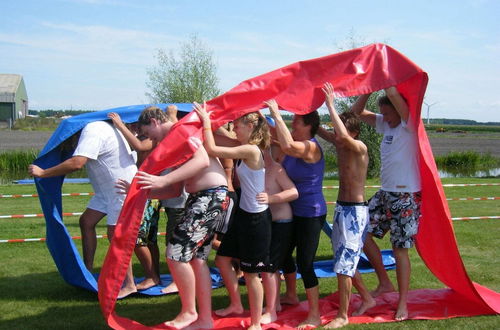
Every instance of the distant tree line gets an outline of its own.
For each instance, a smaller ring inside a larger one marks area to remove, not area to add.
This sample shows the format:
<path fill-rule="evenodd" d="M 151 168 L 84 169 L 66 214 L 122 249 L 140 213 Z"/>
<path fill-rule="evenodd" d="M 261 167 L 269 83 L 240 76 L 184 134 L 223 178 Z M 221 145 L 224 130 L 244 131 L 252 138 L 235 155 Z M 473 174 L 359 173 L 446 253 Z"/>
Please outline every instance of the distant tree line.
<path fill-rule="evenodd" d="M 474 120 L 460 119 L 452 119 L 440 118 L 436 118 L 434 119 L 430 119 L 429 122 L 431 124 L 452 125 L 469 125 L 473 126 L 474 125 L 495 126 L 500 126 L 500 122 L 478 122 Z"/>
<path fill-rule="evenodd" d="M 51 117 L 59 118 L 65 116 L 73 116 L 81 114 L 90 112 L 94 112 L 96 110 L 55 110 L 50 109 L 46 110 L 29 110 L 28 113 L 30 115 L 38 116 L 42 118 L 46 118 Z"/>

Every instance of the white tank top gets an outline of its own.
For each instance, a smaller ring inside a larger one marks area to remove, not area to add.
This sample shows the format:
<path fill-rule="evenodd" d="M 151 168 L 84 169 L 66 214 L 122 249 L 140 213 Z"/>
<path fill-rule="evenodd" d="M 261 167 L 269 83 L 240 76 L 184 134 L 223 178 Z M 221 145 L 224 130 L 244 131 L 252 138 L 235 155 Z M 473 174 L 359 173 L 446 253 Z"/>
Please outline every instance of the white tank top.
<path fill-rule="evenodd" d="M 244 161 L 238 160 L 236 171 L 240 182 L 241 192 L 239 203 L 240 208 L 249 213 L 258 213 L 268 209 L 268 204 L 259 204 L 256 199 L 257 194 L 265 191 L 265 168 L 254 170 L 247 166 Z"/>

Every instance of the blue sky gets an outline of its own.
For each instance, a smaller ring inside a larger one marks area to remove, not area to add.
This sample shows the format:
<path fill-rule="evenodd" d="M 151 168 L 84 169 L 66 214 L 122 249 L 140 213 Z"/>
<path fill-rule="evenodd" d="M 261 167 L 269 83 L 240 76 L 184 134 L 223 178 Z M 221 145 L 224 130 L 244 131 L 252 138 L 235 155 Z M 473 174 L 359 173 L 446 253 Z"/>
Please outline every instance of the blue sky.
<path fill-rule="evenodd" d="M 404 54 L 428 73 L 430 78 L 425 101 L 431 105 L 430 118 L 461 118 L 482 121 L 500 121 L 500 0 L 413 1 L 328 1 L 324 0 L 302 1 L 288 0 L 220 1 L 44 0 L 2 1 L 2 18 L 0 22 L 0 73 L 16 73 L 24 75 L 31 109 L 89 109 L 98 110 L 125 105 L 149 103 L 146 93 L 147 69 L 155 65 L 157 49 L 175 50 L 194 33 L 213 51 L 217 65 L 221 91 L 226 91 L 244 80 L 294 62 L 335 53 L 349 44 L 345 41 L 353 34 L 361 42 L 385 42 Z M 426 118 L 427 108 L 424 104 L 421 114 Z"/>

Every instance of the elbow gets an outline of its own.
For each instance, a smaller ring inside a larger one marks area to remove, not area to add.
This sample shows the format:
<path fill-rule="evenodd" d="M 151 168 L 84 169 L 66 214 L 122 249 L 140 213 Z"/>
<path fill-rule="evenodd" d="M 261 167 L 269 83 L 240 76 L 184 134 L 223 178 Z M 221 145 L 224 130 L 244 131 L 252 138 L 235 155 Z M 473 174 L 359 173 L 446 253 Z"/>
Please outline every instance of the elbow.
<path fill-rule="evenodd" d="M 292 192 L 290 201 L 294 201 L 294 200 L 298 199 L 299 195 L 298 191 L 295 187 Z"/>

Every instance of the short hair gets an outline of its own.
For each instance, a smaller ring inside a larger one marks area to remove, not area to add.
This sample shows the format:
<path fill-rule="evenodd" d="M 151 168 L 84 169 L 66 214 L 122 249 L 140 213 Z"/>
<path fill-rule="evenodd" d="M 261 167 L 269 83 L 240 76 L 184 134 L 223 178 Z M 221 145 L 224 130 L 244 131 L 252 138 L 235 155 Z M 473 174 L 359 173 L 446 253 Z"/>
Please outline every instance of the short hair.
<path fill-rule="evenodd" d="M 354 112 L 350 111 L 345 111 L 339 115 L 340 118 L 347 130 L 352 133 L 356 133 L 355 138 L 359 137 L 361 127 L 359 118 Z"/>
<path fill-rule="evenodd" d="M 385 105 L 386 105 L 390 106 L 394 108 L 394 106 L 391 101 L 387 95 L 383 95 L 378 98 L 378 105 L 379 107 Z M 406 99 L 403 95 L 400 94 L 403 99 L 404 100 L 407 105 L 408 103 Z"/>
<path fill-rule="evenodd" d="M 305 126 L 306 125 L 311 125 L 311 127 L 310 131 L 311 137 L 315 136 L 319 128 L 320 124 L 320 119 L 319 114 L 316 110 L 312 112 L 304 115 L 300 115 Z"/>
<path fill-rule="evenodd" d="M 155 119 L 162 123 L 169 121 L 169 119 L 165 112 L 159 108 L 155 106 L 149 106 L 142 111 L 138 119 L 138 122 L 139 126 L 148 125 L 151 123 L 151 119 Z"/>

